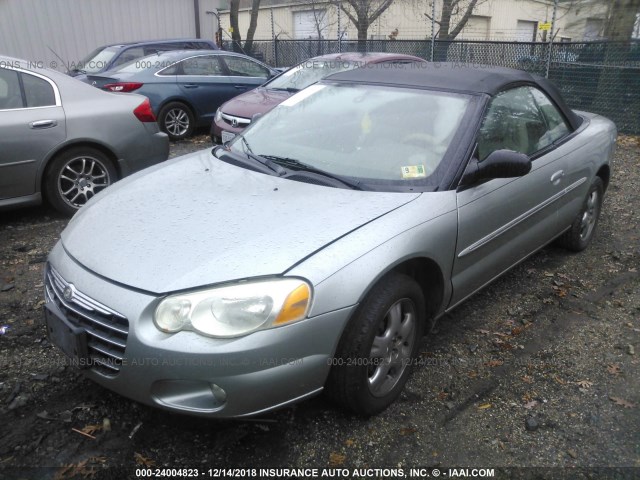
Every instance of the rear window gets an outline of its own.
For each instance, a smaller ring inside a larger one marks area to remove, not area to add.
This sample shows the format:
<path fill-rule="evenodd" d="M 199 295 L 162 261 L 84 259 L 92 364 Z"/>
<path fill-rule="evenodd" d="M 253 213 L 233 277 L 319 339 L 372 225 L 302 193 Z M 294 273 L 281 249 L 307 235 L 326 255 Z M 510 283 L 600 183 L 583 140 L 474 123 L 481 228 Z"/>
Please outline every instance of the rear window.
<path fill-rule="evenodd" d="M 145 52 L 143 47 L 136 47 L 127 49 L 116 59 L 110 69 L 115 69 L 115 68 L 141 58 L 145 56 Z"/>
<path fill-rule="evenodd" d="M 97 49 L 79 63 L 78 70 L 88 73 L 95 73 L 101 71 L 107 67 L 107 66 L 121 49 L 120 47 L 109 47 L 102 49 Z"/>

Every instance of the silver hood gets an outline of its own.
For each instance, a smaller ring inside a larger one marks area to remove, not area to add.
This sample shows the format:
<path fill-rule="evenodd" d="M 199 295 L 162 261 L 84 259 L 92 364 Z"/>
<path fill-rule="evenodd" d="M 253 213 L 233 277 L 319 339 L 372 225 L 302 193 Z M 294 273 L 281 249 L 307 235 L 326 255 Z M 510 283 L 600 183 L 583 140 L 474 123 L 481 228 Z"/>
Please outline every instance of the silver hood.
<path fill-rule="evenodd" d="M 420 194 L 368 192 L 318 186 L 261 174 L 227 164 L 214 158 L 207 149 L 143 171 L 111 187 L 79 212 L 62 233 L 62 245 L 76 261 L 97 274 L 119 283 L 154 293 L 163 293 L 251 277 L 280 274 L 333 241 L 369 222 L 417 198 Z"/>

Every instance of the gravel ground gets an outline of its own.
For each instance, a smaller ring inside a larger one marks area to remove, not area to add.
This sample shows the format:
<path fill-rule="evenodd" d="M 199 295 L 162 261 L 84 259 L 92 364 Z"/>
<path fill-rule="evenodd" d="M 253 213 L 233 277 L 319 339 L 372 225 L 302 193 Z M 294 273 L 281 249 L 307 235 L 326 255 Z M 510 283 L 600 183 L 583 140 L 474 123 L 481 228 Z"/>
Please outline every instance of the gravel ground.
<path fill-rule="evenodd" d="M 640 389 L 638 367 L 640 348 L 640 138 L 620 137 L 613 174 L 595 241 L 585 253 L 572 254 L 550 245 L 445 317 L 421 346 L 421 359 L 400 400 L 380 416 L 365 420 L 342 413 L 322 397 L 249 421 L 209 421 L 171 414 L 134 403 L 97 386 L 66 365 L 62 354 L 48 343 L 41 320 L 43 300 L 42 272 L 46 256 L 68 221 L 45 207 L 2 213 L 0 219 L 0 324 L 11 327 L 0 339 L 0 478 L 135 478 L 135 467 L 183 467 L 205 469 L 227 467 L 250 468 L 353 468 L 552 467 L 557 470 L 512 470 L 504 475 L 558 478 L 573 470 L 559 467 L 617 467 L 623 469 L 599 471 L 597 478 L 640 478 Z M 172 145 L 172 156 L 210 147 L 207 136 Z"/>

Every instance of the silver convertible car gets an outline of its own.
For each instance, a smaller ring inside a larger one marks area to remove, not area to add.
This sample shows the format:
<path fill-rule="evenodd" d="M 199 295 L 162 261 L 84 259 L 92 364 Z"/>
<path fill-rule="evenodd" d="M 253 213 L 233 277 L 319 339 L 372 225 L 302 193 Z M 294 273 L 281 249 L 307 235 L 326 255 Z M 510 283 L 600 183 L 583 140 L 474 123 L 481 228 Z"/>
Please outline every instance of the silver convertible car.
<path fill-rule="evenodd" d="M 516 70 L 437 65 L 374 67 L 337 73 L 287 99 L 227 145 L 177 158 L 129 177 L 93 199 L 71 221 L 49 257 L 45 275 L 46 295 L 45 318 L 50 339 L 96 382 L 136 401 L 178 412 L 211 417 L 236 417 L 262 413 L 325 391 L 338 404 L 361 415 L 372 415 L 388 407 L 403 390 L 422 335 L 428 332 L 437 319 L 510 268 L 554 239 L 573 252 L 585 249 L 593 237 L 610 173 L 610 163 L 616 139 L 615 125 L 601 116 L 569 110 L 553 87 L 544 80 Z"/>

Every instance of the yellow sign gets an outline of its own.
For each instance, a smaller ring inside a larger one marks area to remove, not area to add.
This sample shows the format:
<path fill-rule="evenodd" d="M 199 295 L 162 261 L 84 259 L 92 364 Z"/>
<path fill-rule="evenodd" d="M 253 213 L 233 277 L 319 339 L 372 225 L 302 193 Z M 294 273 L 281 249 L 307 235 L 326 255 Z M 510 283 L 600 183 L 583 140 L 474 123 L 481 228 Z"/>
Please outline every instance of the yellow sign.
<path fill-rule="evenodd" d="M 551 22 L 546 22 L 542 23 L 539 23 L 538 25 L 538 29 L 542 31 L 547 31 L 551 30 Z"/>
<path fill-rule="evenodd" d="M 233 34 L 234 28 L 230 26 L 228 30 L 231 34 L 232 32 Z"/>

